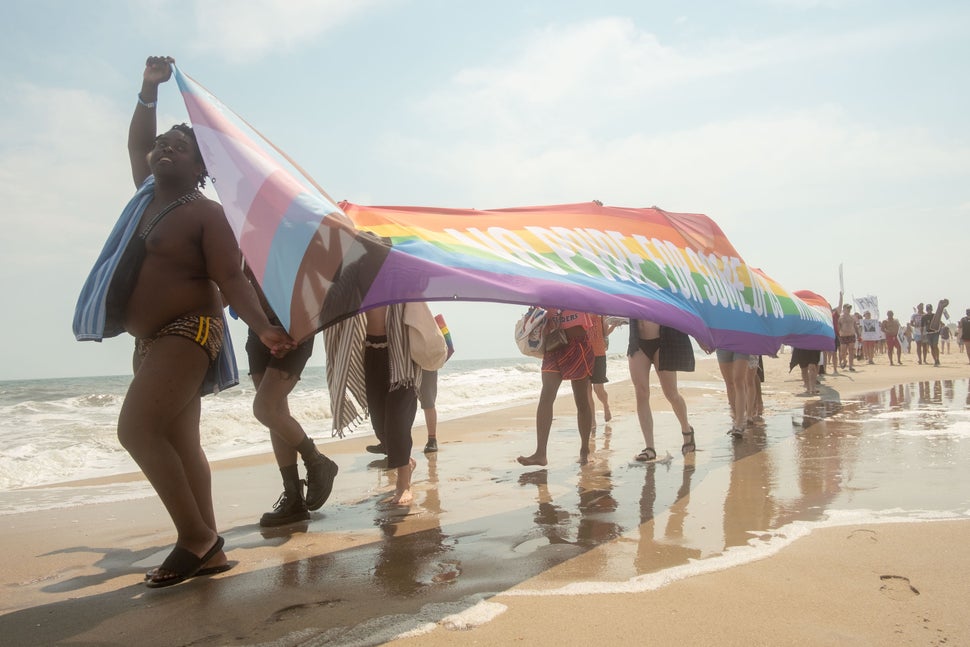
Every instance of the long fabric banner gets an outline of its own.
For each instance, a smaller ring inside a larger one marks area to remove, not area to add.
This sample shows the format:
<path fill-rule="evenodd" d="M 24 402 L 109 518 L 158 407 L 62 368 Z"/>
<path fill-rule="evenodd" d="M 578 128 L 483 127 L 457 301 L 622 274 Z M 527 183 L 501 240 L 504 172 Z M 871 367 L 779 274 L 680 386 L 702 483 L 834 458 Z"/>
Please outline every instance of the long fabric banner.
<path fill-rule="evenodd" d="M 683 330 L 708 349 L 721 348 L 755 354 L 774 354 L 782 344 L 822 350 L 832 347 L 832 321 L 756 268 L 748 267 L 715 222 L 701 214 L 670 213 L 657 208 L 626 208 L 584 203 L 479 211 L 417 207 L 371 207 L 335 202 L 287 157 L 196 82 L 176 69 L 175 74 L 214 186 L 246 258 L 283 325 L 299 340 L 358 312 L 395 302 L 453 300 L 532 304 L 650 320 Z"/>

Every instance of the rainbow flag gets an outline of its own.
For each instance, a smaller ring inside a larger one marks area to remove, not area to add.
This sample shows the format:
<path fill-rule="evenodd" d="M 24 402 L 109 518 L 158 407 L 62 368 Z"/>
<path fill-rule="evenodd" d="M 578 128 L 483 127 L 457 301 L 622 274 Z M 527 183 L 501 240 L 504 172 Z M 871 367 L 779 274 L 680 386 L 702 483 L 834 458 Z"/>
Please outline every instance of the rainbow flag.
<path fill-rule="evenodd" d="M 747 265 L 715 222 L 702 214 L 672 213 L 656 208 L 607 207 L 596 202 L 490 210 L 468 210 L 427 207 L 369 206 L 334 202 L 296 164 L 197 83 L 176 69 L 175 74 L 214 186 L 246 258 L 283 325 L 298 341 L 355 313 L 395 302 L 459 300 L 543 305 L 655 321 L 691 334 L 702 346 L 756 354 L 775 354 L 782 344 L 820 350 L 829 349 L 833 336 L 832 321 L 756 268 Z"/>

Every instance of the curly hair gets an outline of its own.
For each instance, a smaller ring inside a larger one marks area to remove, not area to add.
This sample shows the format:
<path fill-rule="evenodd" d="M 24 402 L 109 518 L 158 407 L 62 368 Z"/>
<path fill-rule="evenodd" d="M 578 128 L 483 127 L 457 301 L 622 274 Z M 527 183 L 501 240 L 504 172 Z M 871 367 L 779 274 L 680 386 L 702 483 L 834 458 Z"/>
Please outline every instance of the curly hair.
<path fill-rule="evenodd" d="M 205 167 L 205 163 L 200 150 L 197 139 L 191 126 L 184 123 L 172 125 L 172 130 L 177 130 L 190 138 L 194 145 L 196 160 L 203 164 L 203 170 L 197 178 L 197 186 L 204 189 L 208 175 L 208 171 Z"/>

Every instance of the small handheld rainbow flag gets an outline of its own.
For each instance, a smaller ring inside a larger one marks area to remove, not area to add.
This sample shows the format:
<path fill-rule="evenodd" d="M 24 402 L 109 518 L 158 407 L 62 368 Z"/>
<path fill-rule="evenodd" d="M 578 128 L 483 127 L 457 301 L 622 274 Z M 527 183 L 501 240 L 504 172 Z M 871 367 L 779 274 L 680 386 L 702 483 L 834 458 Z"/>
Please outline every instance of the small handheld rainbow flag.
<path fill-rule="evenodd" d="M 435 316 L 435 320 L 444 337 L 447 347 L 447 351 L 446 362 L 454 353 L 454 347 L 452 337 L 443 315 L 439 314 Z"/>

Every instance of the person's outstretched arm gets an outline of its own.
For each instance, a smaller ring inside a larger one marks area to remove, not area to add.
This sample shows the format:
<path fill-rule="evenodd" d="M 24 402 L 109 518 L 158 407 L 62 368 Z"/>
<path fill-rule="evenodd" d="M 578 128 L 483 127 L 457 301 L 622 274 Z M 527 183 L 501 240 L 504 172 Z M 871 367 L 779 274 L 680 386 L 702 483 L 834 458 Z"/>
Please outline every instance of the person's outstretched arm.
<path fill-rule="evenodd" d="M 128 149 L 133 179 L 136 187 L 140 186 L 151 173 L 147 158 L 154 145 L 157 132 L 156 113 L 155 105 L 158 97 L 158 85 L 171 78 L 173 58 L 165 56 L 160 57 L 152 56 L 147 59 L 140 91 L 129 128 Z"/>

